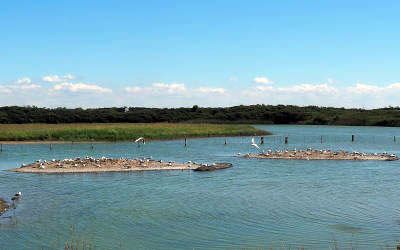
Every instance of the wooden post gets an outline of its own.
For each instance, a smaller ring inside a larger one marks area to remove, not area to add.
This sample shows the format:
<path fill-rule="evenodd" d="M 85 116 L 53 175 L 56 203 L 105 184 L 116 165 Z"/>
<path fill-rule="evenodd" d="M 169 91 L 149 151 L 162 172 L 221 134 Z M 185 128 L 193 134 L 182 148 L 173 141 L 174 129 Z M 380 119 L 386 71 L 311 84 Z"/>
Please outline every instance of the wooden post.
<path fill-rule="evenodd" d="M 184 143 L 185 148 L 187 145 L 187 138 L 185 136 Z"/>
<path fill-rule="evenodd" d="M 227 145 L 227 139 L 225 137 L 224 145 Z"/>
<path fill-rule="evenodd" d="M 288 136 L 286 136 L 285 139 L 285 144 L 288 144 Z"/>
<path fill-rule="evenodd" d="M 260 138 L 260 144 L 264 144 L 264 137 L 262 135 Z"/>
<path fill-rule="evenodd" d="M 352 137 L 351 141 L 354 142 L 355 138 L 355 136 L 353 134 L 352 136 L 351 139 Z"/>
<path fill-rule="evenodd" d="M 396 136 L 393 137 L 394 142 L 396 142 Z"/>
<path fill-rule="evenodd" d="M 49 144 L 49 150 L 52 150 L 52 144 Z"/>
<path fill-rule="evenodd" d="M 4 151 L 3 150 L 3 144 L 0 144 L 0 152 Z"/>
<path fill-rule="evenodd" d="M 320 142 L 323 143 L 323 137 L 321 135 L 320 140 Z"/>

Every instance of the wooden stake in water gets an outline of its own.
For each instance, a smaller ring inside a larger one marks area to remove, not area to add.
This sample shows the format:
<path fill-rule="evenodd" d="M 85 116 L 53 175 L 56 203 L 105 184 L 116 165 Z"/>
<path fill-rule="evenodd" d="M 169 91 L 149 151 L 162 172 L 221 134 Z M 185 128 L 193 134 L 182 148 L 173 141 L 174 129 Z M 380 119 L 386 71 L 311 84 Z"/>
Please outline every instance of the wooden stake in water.
<path fill-rule="evenodd" d="M 396 136 L 393 137 L 394 142 L 396 142 Z"/>
<path fill-rule="evenodd" d="M 3 150 L 3 144 L 0 144 L 0 152 L 4 151 Z"/>
<path fill-rule="evenodd" d="M 187 144 L 187 138 L 185 136 L 184 141 L 184 145 L 186 148 Z"/>
<path fill-rule="evenodd" d="M 52 144 L 49 144 L 49 150 L 52 150 Z"/>
<path fill-rule="evenodd" d="M 262 135 L 260 138 L 260 144 L 264 144 L 264 137 Z"/>
<path fill-rule="evenodd" d="M 323 137 L 321 135 L 320 140 L 320 142 L 323 143 Z"/>
<path fill-rule="evenodd" d="M 288 144 L 288 136 L 286 136 L 285 139 L 285 144 Z"/>
<path fill-rule="evenodd" d="M 224 145 L 227 145 L 227 139 L 225 137 Z"/>
<path fill-rule="evenodd" d="M 351 139 L 353 143 L 355 139 L 355 136 L 353 134 L 351 138 L 353 139 Z"/>

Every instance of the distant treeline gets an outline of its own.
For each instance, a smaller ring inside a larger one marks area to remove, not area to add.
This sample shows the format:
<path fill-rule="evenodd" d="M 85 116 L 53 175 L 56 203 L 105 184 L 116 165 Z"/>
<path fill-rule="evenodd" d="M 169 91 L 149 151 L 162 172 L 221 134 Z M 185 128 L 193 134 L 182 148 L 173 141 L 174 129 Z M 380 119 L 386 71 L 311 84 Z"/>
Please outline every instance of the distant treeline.
<path fill-rule="evenodd" d="M 288 105 L 264 105 L 238 106 L 222 108 L 203 108 L 196 105 L 191 108 L 145 108 L 139 107 L 123 108 L 105 108 L 87 109 L 77 108 L 73 109 L 63 108 L 54 108 L 22 107 L 14 106 L 0 107 L 0 123 L 6 124 L 37 123 L 139 123 L 165 122 L 218 123 L 248 123 L 271 124 L 304 124 L 327 125 L 354 125 L 393 126 L 400 126 L 400 107 L 391 107 L 371 110 L 359 109 L 352 109 L 310 106 L 303 107 Z"/>

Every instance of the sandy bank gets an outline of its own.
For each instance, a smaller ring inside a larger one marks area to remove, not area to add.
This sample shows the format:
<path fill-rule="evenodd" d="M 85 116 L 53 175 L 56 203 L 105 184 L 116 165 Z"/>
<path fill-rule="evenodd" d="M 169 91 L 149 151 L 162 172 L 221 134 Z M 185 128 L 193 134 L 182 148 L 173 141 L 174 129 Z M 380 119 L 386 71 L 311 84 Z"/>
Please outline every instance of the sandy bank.
<path fill-rule="evenodd" d="M 398 156 L 385 153 L 378 153 L 370 154 L 372 153 L 350 152 L 342 151 L 320 150 L 313 150 L 310 149 L 306 150 L 297 150 L 273 151 L 269 150 L 269 151 L 257 154 L 247 154 L 243 157 L 249 158 L 272 159 L 282 159 L 305 160 L 368 160 L 391 161 L 398 160 Z"/>
<path fill-rule="evenodd" d="M 13 169 L 11 171 L 26 173 L 79 173 L 102 172 L 114 172 L 137 171 L 164 170 L 195 170 L 201 167 L 213 167 L 219 169 L 223 169 L 218 167 L 223 164 L 213 164 L 211 165 L 194 163 L 190 161 L 186 163 L 164 162 L 160 160 L 146 159 L 130 159 L 124 158 L 116 159 L 104 158 L 97 159 L 90 157 L 85 158 L 67 159 L 62 160 L 42 161 L 38 161 L 28 165 L 24 165 L 19 168 Z"/>
<path fill-rule="evenodd" d="M 0 197 L 0 215 L 1 215 L 9 209 L 9 205 L 2 199 Z"/>

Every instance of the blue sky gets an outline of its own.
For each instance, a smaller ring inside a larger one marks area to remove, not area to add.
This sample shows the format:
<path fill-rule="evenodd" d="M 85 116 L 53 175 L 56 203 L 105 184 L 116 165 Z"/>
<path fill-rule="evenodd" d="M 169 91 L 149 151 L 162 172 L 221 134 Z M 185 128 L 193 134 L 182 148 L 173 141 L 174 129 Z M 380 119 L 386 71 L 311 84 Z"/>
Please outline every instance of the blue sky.
<path fill-rule="evenodd" d="M 189 106 L 195 104 L 203 106 L 222 106 L 253 103 L 373 107 L 397 105 L 399 82 L 400 54 L 399 43 L 400 1 L 171 1 L 39 1 L 2 1 L 0 11 L 0 105 L 79 106 Z M 44 81 L 45 76 L 59 76 L 55 81 Z M 38 95 L 46 95 L 45 99 L 35 100 Z"/>

